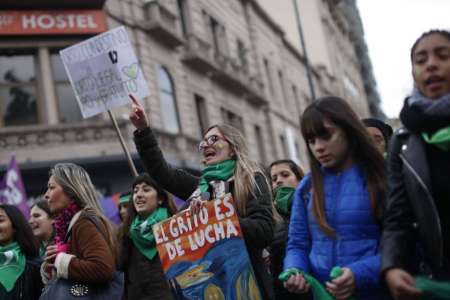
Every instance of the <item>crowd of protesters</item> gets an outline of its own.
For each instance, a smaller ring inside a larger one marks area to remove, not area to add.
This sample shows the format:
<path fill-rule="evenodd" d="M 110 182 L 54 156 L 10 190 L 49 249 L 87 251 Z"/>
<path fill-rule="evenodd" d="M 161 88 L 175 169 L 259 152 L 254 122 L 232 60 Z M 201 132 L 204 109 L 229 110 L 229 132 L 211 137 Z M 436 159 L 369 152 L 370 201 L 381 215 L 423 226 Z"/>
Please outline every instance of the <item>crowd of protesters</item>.
<path fill-rule="evenodd" d="M 378 119 L 360 119 L 345 100 L 332 96 L 320 98 L 308 106 L 301 117 L 301 133 L 307 148 L 308 161 L 307 174 L 293 161 L 286 159 L 275 160 L 266 171 L 251 157 L 246 141 L 238 130 L 229 125 L 217 124 L 207 129 L 198 147 L 204 166 L 200 177 L 167 164 L 139 100 L 130 95 L 132 105 L 129 118 L 135 128 L 134 141 L 146 172 L 135 179 L 129 192 L 122 194 L 119 201 L 121 225 L 116 229 L 104 215 L 99 205 L 98 194 L 87 172 L 80 166 L 69 163 L 58 163 L 50 169 L 45 199 L 33 205 L 28 222 L 15 206 L 0 204 L 0 299 L 65 299 L 64 294 L 68 292 L 59 288 L 64 282 L 75 296 L 98 294 L 111 299 L 175 299 L 166 280 L 151 227 L 185 208 L 197 215 L 207 201 L 221 198 L 226 192 L 232 195 L 246 247 L 262 299 L 368 300 L 373 299 L 449 299 L 450 291 L 450 111 L 450 31 L 432 30 L 419 37 L 412 47 L 410 54 L 414 87 L 410 96 L 406 98 L 400 117 L 404 127 L 393 133 L 390 126 Z M 185 200 L 180 210 L 174 205 L 172 195 Z"/>

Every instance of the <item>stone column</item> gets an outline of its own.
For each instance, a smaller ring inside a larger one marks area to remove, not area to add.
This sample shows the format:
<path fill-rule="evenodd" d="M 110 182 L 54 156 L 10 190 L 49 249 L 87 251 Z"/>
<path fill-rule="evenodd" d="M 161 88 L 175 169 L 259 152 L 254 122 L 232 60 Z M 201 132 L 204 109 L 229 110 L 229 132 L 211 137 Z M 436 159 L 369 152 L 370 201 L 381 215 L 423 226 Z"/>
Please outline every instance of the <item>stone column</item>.
<path fill-rule="evenodd" d="M 51 64 L 50 57 L 50 53 L 48 47 L 38 47 L 38 58 L 40 66 L 38 75 L 39 77 L 39 83 L 41 92 L 41 96 L 43 101 L 38 105 L 42 107 L 40 110 L 41 114 L 41 123 L 49 125 L 57 124 L 59 123 L 58 112 L 58 104 L 56 96 Z"/>

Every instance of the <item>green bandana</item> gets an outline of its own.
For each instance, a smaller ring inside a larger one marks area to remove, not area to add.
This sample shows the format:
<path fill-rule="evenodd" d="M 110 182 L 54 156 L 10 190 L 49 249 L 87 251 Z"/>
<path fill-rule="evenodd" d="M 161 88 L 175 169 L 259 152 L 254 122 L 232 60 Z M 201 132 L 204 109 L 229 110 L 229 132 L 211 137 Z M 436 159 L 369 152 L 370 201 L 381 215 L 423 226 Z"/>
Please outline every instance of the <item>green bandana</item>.
<path fill-rule="evenodd" d="M 218 163 L 209 165 L 204 168 L 202 172 L 202 176 L 199 185 L 200 192 L 204 192 L 208 191 L 208 183 L 213 180 L 217 180 L 224 181 L 228 180 L 229 178 L 233 176 L 236 164 L 236 161 L 230 159 Z"/>
<path fill-rule="evenodd" d="M 275 205 L 278 211 L 279 212 L 284 215 L 290 215 L 291 208 L 294 194 L 296 189 L 291 187 L 284 186 L 280 186 L 275 189 Z"/>
<path fill-rule="evenodd" d="M 312 276 L 306 273 L 295 268 L 289 268 L 280 274 L 278 278 L 280 281 L 284 282 L 288 280 L 290 276 L 297 274 L 301 274 L 304 276 L 305 280 L 310 286 L 315 299 L 324 300 L 335 300 L 335 298 L 329 294 L 323 285 L 316 279 Z M 341 268 L 336 266 L 331 270 L 330 275 L 331 278 L 334 279 L 340 276 L 343 272 Z M 353 300 L 352 297 L 347 300 Z"/>
<path fill-rule="evenodd" d="M 0 284 L 4 287 L 7 292 L 10 292 L 14 287 L 17 280 L 22 274 L 24 271 L 26 262 L 26 258 L 17 242 L 13 242 L 5 246 L 0 246 Z"/>
<path fill-rule="evenodd" d="M 119 205 L 120 205 L 124 203 L 128 203 L 130 199 L 131 195 L 129 192 L 128 194 L 124 195 L 122 195 L 119 199 L 119 203 L 118 201 Z"/>
<path fill-rule="evenodd" d="M 441 300 L 450 299 L 450 282 L 440 282 L 434 281 L 425 277 L 416 277 L 416 286 L 419 290 L 423 291 L 424 295 L 419 299 L 432 299 Z"/>
<path fill-rule="evenodd" d="M 426 143 L 434 145 L 440 149 L 444 151 L 449 152 L 450 150 L 450 127 L 446 127 L 441 129 L 434 133 L 431 137 L 426 133 L 422 133 L 422 136 Z"/>
<path fill-rule="evenodd" d="M 151 261 L 157 253 L 155 240 L 152 229 L 152 226 L 159 222 L 163 221 L 169 217 L 167 209 L 162 207 L 158 207 L 151 215 L 144 220 L 137 216 L 133 219 L 129 233 L 131 239 L 138 250 L 146 257 Z"/>

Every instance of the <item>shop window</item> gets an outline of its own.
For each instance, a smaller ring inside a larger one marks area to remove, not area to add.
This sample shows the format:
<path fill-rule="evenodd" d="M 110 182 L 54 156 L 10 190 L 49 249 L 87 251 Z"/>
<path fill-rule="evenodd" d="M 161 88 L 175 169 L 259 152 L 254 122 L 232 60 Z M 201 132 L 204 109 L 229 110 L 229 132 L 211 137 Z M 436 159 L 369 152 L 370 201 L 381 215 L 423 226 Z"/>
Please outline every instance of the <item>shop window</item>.
<path fill-rule="evenodd" d="M 160 92 L 161 118 L 162 117 L 163 128 L 168 132 L 176 134 L 180 131 L 178 116 L 176 101 L 175 91 L 173 81 L 169 72 L 165 67 L 160 66 L 158 72 L 158 80 Z"/>
<path fill-rule="evenodd" d="M 38 123 L 37 104 L 36 61 L 35 55 L 29 54 L 20 54 L 18 55 L 0 55 L 0 126 L 18 126 Z"/>
<path fill-rule="evenodd" d="M 54 83 L 56 95 L 58 102 L 60 121 L 63 123 L 67 123 L 78 122 L 82 120 L 82 115 L 73 90 L 68 78 L 64 67 L 61 59 L 59 54 L 51 54 L 51 63 Z"/>

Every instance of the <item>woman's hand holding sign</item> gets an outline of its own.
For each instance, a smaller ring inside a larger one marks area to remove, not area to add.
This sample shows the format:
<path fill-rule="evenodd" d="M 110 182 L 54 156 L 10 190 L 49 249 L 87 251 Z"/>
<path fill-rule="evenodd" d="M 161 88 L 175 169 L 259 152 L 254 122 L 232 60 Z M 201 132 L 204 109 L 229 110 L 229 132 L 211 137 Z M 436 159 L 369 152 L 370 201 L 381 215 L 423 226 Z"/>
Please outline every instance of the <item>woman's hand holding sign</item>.
<path fill-rule="evenodd" d="M 136 129 L 141 130 L 145 129 L 145 128 L 149 127 L 149 124 L 143 108 L 139 102 L 137 100 L 132 94 L 128 94 L 132 102 L 132 108 L 130 113 L 129 114 L 129 118 L 132 123 L 135 127 Z"/>

